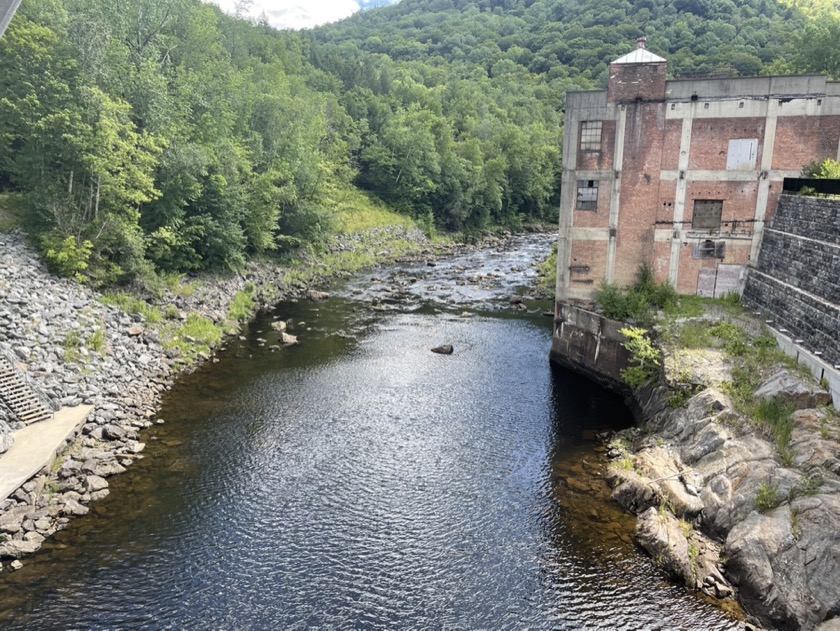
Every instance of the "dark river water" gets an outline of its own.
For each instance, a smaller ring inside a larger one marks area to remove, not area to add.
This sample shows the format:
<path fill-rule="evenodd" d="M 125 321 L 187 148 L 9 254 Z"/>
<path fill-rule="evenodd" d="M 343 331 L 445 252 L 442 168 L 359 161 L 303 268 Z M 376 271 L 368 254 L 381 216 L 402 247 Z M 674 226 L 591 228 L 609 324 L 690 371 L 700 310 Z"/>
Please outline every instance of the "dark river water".
<path fill-rule="evenodd" d="M 418 266 L 363 275 L 337 288 L 328 302 L 284 304 L 261 316 L 211 364 L 181 380 L 164 401 L 160 424 L 146 432 L 146 458 L 111 481 L 111 495 L 59 534 L 19 572 L 0 574 L 0 627 L 7 629 L 697 629 L 736 629 L 740 625 L 721 610 L 670 584 L 630 542 L 632 520 L 607 501 L 598 444 L 581 440 L 583 430 L 625 426 L 631 421 L 620 403 L 593 385 L 549 365 L 551 319 L 540 314 L 549 304 L 530 303 L 528 312 L 510 307 L 506 298 L 531 277 L 531 259 L 547 254 L 547 239 L 529 236 L 512 251 L 477 253 L 433 267 Z M 278 350 L 271 321 L 289 319 L 301 345 Z M 455 346 L 452 356 L 434 355 L 429 349 L 445 342 Z"/>

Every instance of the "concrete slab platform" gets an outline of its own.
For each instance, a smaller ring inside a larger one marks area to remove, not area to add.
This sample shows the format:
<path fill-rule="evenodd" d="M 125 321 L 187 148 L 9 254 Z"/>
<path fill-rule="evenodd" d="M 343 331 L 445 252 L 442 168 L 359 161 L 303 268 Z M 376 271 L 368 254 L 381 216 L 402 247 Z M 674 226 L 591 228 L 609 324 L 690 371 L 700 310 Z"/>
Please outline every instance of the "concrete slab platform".
<path fill-rule="evenodd" d="M 12 447 L 0 457 L 0 502 L 6 498 L 50 462 L 63 442 L 83 423 L 93 409 L 93 406 L 83 405 L 64 408 L 55 413 L 51 420 L 36 423 L 14 432 L 15 441 Z"/>

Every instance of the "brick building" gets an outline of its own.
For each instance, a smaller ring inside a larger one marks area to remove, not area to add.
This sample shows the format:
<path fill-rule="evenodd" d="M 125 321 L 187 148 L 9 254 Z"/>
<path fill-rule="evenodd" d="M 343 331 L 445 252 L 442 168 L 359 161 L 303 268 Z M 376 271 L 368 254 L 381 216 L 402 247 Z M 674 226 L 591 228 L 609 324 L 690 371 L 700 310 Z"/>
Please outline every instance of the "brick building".
<path fill-rule="evenodd" d="M 602 280 L 628 286 L 642 263 L 650 264 L 658 280 L 668 280 L 682 293 L 712 296 L 741 290 L 746 265 L 756 260 L 764 224 L 773 216 L 784 177 L 798 177 L 804 165 L 817 160 L 840 157 L 840 82 L 828 82 L 824 76 L 763 77 L 666 80 L 667 61 L 646 49 L 643 37 L 637 49 L 610 64 L 608 90 L 573 92 L 567 94 L 563 181 L 560 210 L 557 295 L 558 303 L 590 300 Z"/>

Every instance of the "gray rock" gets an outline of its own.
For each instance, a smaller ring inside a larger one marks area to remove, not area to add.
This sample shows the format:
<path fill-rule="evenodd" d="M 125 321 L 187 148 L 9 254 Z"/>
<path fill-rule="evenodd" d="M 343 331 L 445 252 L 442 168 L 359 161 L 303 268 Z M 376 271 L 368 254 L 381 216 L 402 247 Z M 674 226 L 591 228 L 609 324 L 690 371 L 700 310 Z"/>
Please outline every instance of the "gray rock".
<path fill-rule="evenodd" d="M 34 541 L 14 540 L 0 544 L 0 558 L 9 558 L 18 559 L 33 553 L 40 549 L 42 543 Z"/>
<path fill-rule="evenodd" d="M 85 515 L 89 512 L 89 508 L 81 504 L 77 500 L 70 498 L 66 498 L 61 512 L 66 515 L 81 516 Z"/>
<path fill-rule="evenodd" d="M 453 346 L 449 344 L 445 344 L 431 349 L 431 352 L 438 354 L 444 354 L 446 355 L 453 354 L 454 350 Z"/>
<path fill-rule="evenodd" d="M 17 533 L 22 529 L 22 525 L 24 521 L 32 517 L 35 513 L 35 508 L 31 506 L 26 505 L 22 506 L 17 506 L 8 510 L 0 516 L 0 532 L 11 534 Z"/>
<path fill-rule="evenodd" d="M 284 332 L 280 332 L 280 342 L 285 346 L 289 346 L 294 345 L 299 343 L 297 337 L 293 335 Z"/>
<path fill-rule="evenodd" d="M 102 433 L 104 439 L 111 440 L 124 440 L 126 437 L 126 430 L 118 425 L 112 423 L 104 426 Z"/>
<path fill-rule="evenodd" d="M 754 396 L 756 401 L 766 401 L 777 399 L 786 404 L 792 404 L 798 409 L 810 408 L 828 404 L 831 400 L 830 393 L 820 389 L 812 390 L 804 380 L 786 369 L 782 369 L 760 385 Z"/>
<path fill-rule="evenodd" d="M 71 458 L 67 458 L 62 464 L 59 470 L 59 478 L 69 478 L 74 476 L 78 474 L 81 468 L 81 463 Z"/>
<path fill-rule="evenodd" d="M 840 499 L 835 494 L 797 499 L 789 506 L 784 505 L 766 514 L 753 513 L 745 520 L 734 527 L 727 538 L 726 549 L 729 556 L 728 569 L 740 584 L 744 605 L 768 627 L 812 629 L 825 618 L 840 610 L 840 592 L 836 589 L 840 578 Z"/>
<path fill-rule="evenodd" d="M 14 435 L 10 426 L 6 420 L 3 418 L 0 422 L 0 454 L 4 453 L 13 446 L 15 439 Z"/>
<path fill-rule="evenodd" d="M 96 475 L 87 475 L 84 480 L 84 487 L 87 492 L 96 492 L 109 487 L 109 483 L 103 477 Z"/>
<path fill-rule="evenodd" d="M 85 464 L 89 472 L 102 477 L 108 477 L 125 472 L 125 467 L 113 460 L 92 460 L 89 467 L 87 461 Z"/>

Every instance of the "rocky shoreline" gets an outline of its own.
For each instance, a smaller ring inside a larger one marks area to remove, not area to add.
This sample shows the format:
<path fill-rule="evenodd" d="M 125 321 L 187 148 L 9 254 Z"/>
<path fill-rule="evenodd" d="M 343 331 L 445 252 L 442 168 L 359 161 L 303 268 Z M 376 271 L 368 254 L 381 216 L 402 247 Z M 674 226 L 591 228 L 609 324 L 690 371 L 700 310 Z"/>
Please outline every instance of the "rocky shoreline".
<path fill-rule="evenodd" d="M 17 365 L 35 391 L 55 410 L 84 404 L 95 407 L 78 434 L 66 441 L 53 462 L 0 503 L 0 570 L 20 567 L 20 559 L 37 551 L 48 536 L 65 527 L 71 518 L 87 514 L 89 503 L 109 495 L 108 477 L 122 472 L 143 455 L 142 431 L 164 420 L 155 417 L 161 397 L 173 384 L 178 375 L 193 370 L 225 343 L 221 334 L 212 340 L 196 340 L 184 333 L 172 345 L 173 329 L 195 316 L 227 335 L 236 335 L 257 310 L 287 299 L 323 299 L 316 287 L 347 272 L 329 268 L 307 253 L 289 267 L 270 261 L 251 261 L 241 273 L 210 275 L 188 280 L 189 292 L 182 286 L 165 288 L 159 295 L 138 300 L 141 308 L 129 312 L 103 301 L 103 295 L 84 285 L 49 274 L 20 231 L 0 235 L 0 352 Z M 502 244 L 509 235 L 486 237 L 480 245 L 431 244 L 422 232 L 395 226 L 335 237 L 329 253 L 339 257 L 360 252 L 380 265 L 400 261 L 427 261 L 471 249 Z M 0 403 L 0 458 L 13 442 L 13 431 L 23 425 Z M 243 293 L 248 294 L 247 312 L 233 315 L 232 306 Z M 166 314 L 161 320 L 145 312 L 146 304 L 154 314 Z"/>
<path fill-rule="evenodd" d="M 610 444 L 608 474 L 614 500 L 637 516 L 636 540 L 661 567 L 693 589 L 722 600 L 737 597 L 748 615 L 747 629 L 840 630 L 840 439 L 840 416 L 825 403 L 831 399 L 817 386 L 777 365 L 771 378 L 752 396 L 777 399 L 793 409 L 789 446 L 782 454 L 772 436 L 740 414 L 725 391 L 726 366 L 716 380 L 705 374 L 707 388 L 692 397 L 682 406 L 673 404 L 673 391 L 664 384 L 635 393 L 642 420 L 640 427 L 620 433 Z M 708 352 L 698 360 L 704 369 L 722 359 Z M 666 378 L 673 378 L 674 363 L 666 360 Z"/>
<path fill-rule="evenodd" d="M 177 376 L 210 359 L 214 342 L 207 343 L 210 350 L 184 356 L 178 347 L 165 344 L 163 330 L 171 321 L 159 321 L 103 303 L 101 294 L 74 281 L 53 276 L 45 268 L 19 231 L 0 235 L 0 350 L 24 375 L 30 384 L 52 410 L 84 404 L 95 406 L 79 434 L 66 441 L 55 461 L 0 503 L 0 569 L 21 567 L 19 559 L 38 550 L 45 539 L 64 527 L 71 518 L 88 513 L 88 504 L 109 494 L 107 477 L 124 471 L 144 452 L 141 431 L 162 419 L 154 419 L 162 393 L 170 388 Z M 242 273 L 201 277 L 186 293 L 179 288 L 169 289 L 152 301 L 157 312 L 167 312 L 177 324 L 196 314 L 231 334 L 259 308 L 302 294 L 329 278 L 330 271 L 310 270 L 306 283 L 290 277 L 289 270 L 267 262 L 251 262 Z M 353 235 L 335 240 L 333 252 L 352 252 L 363 243 L 366 249 L 375 248 L 380 261 L 394 260 L 390 247 L 399 241 L 399 256 L 432 257 L 448 247 L 433 247 L 419 230 L 383 227 L 363 235 Z M 13 431 L 23 425 L 0 404 L 0 455 L 14 443 Z M 236 296 L 247 289 L 252 296 L 247 316 L 232 320 L 229 312 Z M 181 343 L 196 342 L 187 336 Z M 215 346 L 223 344 L 221 335 Z"/>

